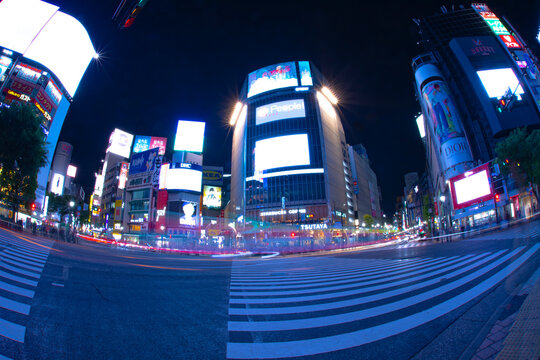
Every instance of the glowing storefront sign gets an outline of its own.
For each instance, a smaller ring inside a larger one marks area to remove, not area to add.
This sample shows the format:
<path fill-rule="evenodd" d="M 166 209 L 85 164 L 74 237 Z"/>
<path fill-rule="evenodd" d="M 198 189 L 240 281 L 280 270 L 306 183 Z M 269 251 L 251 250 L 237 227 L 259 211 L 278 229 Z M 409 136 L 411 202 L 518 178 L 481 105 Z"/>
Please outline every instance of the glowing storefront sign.
<path fill-rule="evenodd" d="M 256 108 L 256 125 L 260 125 L 266 123 L 278 120 L 293 118 L 301 118 L 306 116 L 305 110 L 304 99 L 296 99 L 294 100 L 290 100 L 273 103 L 261 106 Z"/>
<path fill-rule="evenodd" d="M 319 230 L 328 229 L 328 225 L 324 223 L 320 224 L 301 224 L 300 227 L 301 230 Z"/>
<path fill-rule="evenodd" d="M 299 208 L 301 209 L 291 209 L 287 210 L 283 209 L 277 210 L 261 211 L 259 215 L 262 217 L 269 216 L 273 216 L 291 214 L 296 214 L 300 213 L 301 214 L 305 214 L 307 209 L 303 208 Z"/>
<path fill-rule="evenodd" d="M 298 86 L 298 80 L 296 72 L 296 67 L 294 62 L 286 62 L 268 66 L 252 72 L 248 75 L 248 92 L 247 97 L 249 98 L 258 94 L 277 89 L 287 87 L 294 87 Z"/>
<path fill-rule="evenodd" d="M 34 101 L 34 104 L 47 120 L 51 121 L 52 119 L 52 118 L 48 112 L 44 109 L 43 108 L 37 101 Z"/>
<path fill-rule="evenodd" d="M 515 38 L 511 35 L 499 35 L 499 37 L 504 43 L 508 48 L 515 49 L 520 49 L 521 47 Z"/>

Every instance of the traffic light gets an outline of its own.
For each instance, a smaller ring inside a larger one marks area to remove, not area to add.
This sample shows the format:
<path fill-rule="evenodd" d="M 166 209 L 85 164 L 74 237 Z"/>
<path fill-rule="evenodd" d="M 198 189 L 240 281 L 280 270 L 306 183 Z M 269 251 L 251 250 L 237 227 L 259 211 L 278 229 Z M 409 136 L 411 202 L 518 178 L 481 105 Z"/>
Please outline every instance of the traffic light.
<path fill-rule="evenodd" d="M 31 211 L 35 211 L 36 207 L 35 203 L 31 203 L 30 207 L 31 209 Z"/>
<path fill-rule="evenodd" d="M 291 238 L 294 238 L 296 235 L 294 232 L 291 232 Z"/>
<path fill-rule="evenodd" d="M 498 202 L 500 201 L 500 195 L 499 194 L 495 194 L 495 201 Z"/>

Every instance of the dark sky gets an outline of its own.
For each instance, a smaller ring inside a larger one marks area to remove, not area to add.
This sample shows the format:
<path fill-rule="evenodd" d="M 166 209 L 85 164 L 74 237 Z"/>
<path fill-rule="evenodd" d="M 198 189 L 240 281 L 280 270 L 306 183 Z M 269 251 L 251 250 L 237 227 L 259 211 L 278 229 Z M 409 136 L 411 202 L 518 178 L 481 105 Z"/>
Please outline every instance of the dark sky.
<path fill-rule="evenodd" d="M 246 75 L 255 69 L 278 62 L 294 60 L 310 60 L 319 68 L 339 97 L 347 140 L 351 144 L 362 143 L 366 147 L 381 188 L 385 213 L 393 213 L 396 196 L 402 193 L 404 174 L 411 171 L 423 172 L 425 156 L 415 123 L 415 116 L 420 110 L 414 96 L 411 58 L 419 54 L 417 27 L 412 20 L 433 14 L 444 4 L 450 8 L 453 4 L 434 1 L 414 2 L 399 0 L 366 2 L 314 1 L 258 2 L 149 0 L 130 30 L 118 30 L 110 20 L 119 0 L 69 1 L 51 0 L 60 10 L 77 18 L 86 28 L 97 51 L 102 55 L 99 61 L 91 64 L 83 77 L 65 121 L 60 139 L 74 144 L 73 163 L 79 167 L 78 180 L 90 194 L 111 131 L 116 127 L 134 134 L 169 137 L 169 146 L 174 141 L 177 119 L 207 122 L 204 155 L 204 164 L 229 167 L 232 135 L 226 123 Z M 506 16 L 529 45 L 539 54 L 539 47 L 535 39 L 540 21 L 540 2 L 498 0 L 487 3 L 499 17 Z"/>

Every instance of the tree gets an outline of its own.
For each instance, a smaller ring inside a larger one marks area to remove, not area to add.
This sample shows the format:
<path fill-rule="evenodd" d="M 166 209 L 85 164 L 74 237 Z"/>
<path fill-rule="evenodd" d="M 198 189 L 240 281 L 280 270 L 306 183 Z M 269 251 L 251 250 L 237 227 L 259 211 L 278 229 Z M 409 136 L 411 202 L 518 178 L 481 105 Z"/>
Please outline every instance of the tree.
<path fill-rule="evenodd" d="M 0 107 L 0 164 L 2 169 L 0 175 L 0 194 L 3 200 L 12 204 L 14 212 L 22 202 L 30 203 L 34 200 L 37 183 L 37 175 L 39 168 L 47 164 L 47 155 L 45 135 L 41 127 L 41 117 L 30 104 L 15 102 L 9 107 Z"/>
<path fill-rule="evenodd" d="M 534 130 L 529 134 L 525 128 L 521 128 L 513 131 L 509 134 L 507 138 L 497 144 L 496 148 L 497 158 L 497 162 L 502 172 L 506 175 L 511 172 L 519 177 L 521 175 L 525 177 L 526 181 L 532 184 L 538 185 L 540 181 L 540 130 Z M 538 195 L 533 185 L 533 194 L 538 202 Z"/>
<path fill-rule="evenodd" d="M 365 223 L 366 227 L 372 227 L 373 223 L 374 223 L 374 219 L 373 219 L 372 215 L 366 214 L 363 217 L 363 222 Z"/>

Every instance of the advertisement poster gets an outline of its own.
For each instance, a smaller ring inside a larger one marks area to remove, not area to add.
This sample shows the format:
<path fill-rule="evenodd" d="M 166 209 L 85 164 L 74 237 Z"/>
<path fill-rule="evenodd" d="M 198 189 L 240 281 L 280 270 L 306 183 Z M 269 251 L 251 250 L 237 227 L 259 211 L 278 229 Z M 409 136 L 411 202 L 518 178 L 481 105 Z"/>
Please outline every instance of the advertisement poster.
<path fill-rule="evenodd" d="M 301 118 L 306 116 L 304 100 L 302 99 L 297 99 L 293 100 L 290 100 L 273 103 L 261 106 L 256 108 L 256 125 L 260 125 L 266 123 L 278 120 L 293 118 Z"/>
<path fill-rule="evenodd" d="M 131 160 L 129 168 L 129 174 L 131 175 L 148 172 L 154 171 L 155 167 L 155 161 L 158 156 L 159 149 L 155 148 L 157 149 L 153 149 L 139 153 L 133 154 Z"/>
<path fill-rule="evenodd" d="M 159 150 L 159 155 L 164 155 L 166 150 L 167 138 L 163 137 L 151 137 L 150 142 L 150 149 L 158 148 Z"/>
<path fill-rule="evenodd" d="M 449 96 L 449 91 L 445 83 L 440 80 L 436 80 L 429 83 L 423 87 L 422 93 L 435 134 L 438 139 L 441 146 L 441 153 L 447 169 L 448 169 L 458 164 L 472 160 L 468 145 L 465 139 L 458 113 Z"/>
<path fill-rule="evenodd" d="M 204 206 L 209 209 L 217 209 L 221 208 L 221 187 L 215 186 L 211 186 L 205 185 L 203 189 L 203 206 Z"/>
<path fill-rule="evenodd" d="M 248 75 L 248 98 L 267 91 L 287 87 L 298 86 L 298 81 L 295 64 L 294 62 L 287 62 L 273 65 L 262 68 L 253 72 Z"/>
<path fill-rule="evenodd" d="M 149 136 L 145 136 L 137 135 L 134 140 L 133 153 L 138 153 L 146 151 L 150 149 L 150 145 L 151 137 Z"/>
<path fill-rule="evenodd" d="M 2 77 L 6 72 L 12 61 L 12 59 L 8 57 L 4 56 L 0 56 L 0 81 L 2 81 Z"/>
<path fill-rule="evenodd" d="M 301 86 L 311 86 L 313 85 L 313 81 L 310 69 L 309 62 L 307 61 L 299 61 L 300 80 Z"/>

